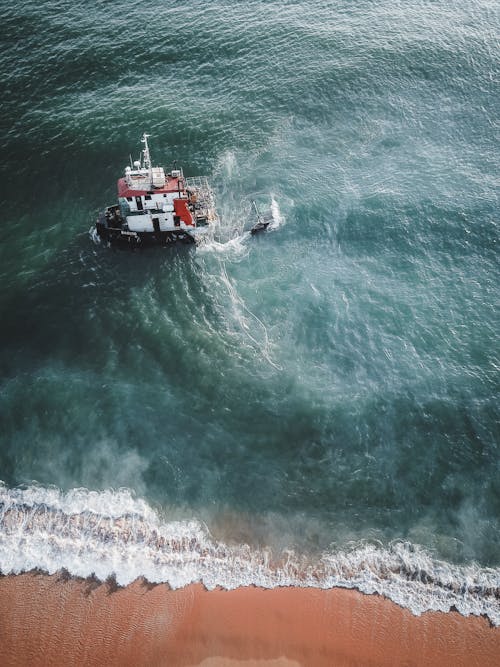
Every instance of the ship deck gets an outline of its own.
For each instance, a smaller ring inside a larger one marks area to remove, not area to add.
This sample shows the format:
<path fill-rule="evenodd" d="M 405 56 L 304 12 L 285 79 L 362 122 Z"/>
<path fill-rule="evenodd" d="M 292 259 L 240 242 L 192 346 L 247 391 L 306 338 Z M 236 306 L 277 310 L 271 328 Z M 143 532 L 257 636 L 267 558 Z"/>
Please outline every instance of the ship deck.
<path fill-rule="evenodd" d="M 185 191 L 185 178 L 167 177 L 165 185 L 159 188 L 154 188 L 153 190 L 147 189 L 131 189 L 124 177 L 118 180 L 118 197 L 132 197 L 141 196 L 152 193 L 158 194 L 162 194 Z"/>

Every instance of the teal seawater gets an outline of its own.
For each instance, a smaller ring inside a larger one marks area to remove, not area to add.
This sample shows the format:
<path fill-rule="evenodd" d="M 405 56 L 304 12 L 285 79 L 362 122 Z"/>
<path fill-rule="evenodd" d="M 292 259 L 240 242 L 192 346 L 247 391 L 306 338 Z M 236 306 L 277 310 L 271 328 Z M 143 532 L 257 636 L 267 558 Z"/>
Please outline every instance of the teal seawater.
<path fill-rule="evenodd" d="M 500 566 L 498 235 L 500 20 L 498 4 L 486 0 L 348 1 L 153 2 L 145 4 L 93 1 L 3 3 L 0 54 L 2 235 L 0 249 L 0 478 L 10 487 L 25 484 L 101 490 L 125 486 L 169 517 L 198 517 L 223 539 L 310 551 L 344 547 L 353 542 L 409 540 L 452 562 Z M 223 224 L 217 242 L 195 251 L 157 250 L 131 254 L 94 246 L 87 233 L 101 207 L 115 202 L 115 184 L 144 131 L 150 132 L 154 162 L 167 165 L 177 158 L 187 175 L 211 175 Z M 241 237 L 249 218 L 249 201 L 255 192 L 275 202 L 283 221 L 275 231 L 255 239 Z"/>

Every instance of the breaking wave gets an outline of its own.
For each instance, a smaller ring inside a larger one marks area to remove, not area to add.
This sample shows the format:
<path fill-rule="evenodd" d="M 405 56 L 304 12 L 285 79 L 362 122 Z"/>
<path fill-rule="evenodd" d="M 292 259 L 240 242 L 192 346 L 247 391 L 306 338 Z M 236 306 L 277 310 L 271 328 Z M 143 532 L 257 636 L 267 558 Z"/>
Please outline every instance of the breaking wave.
<path fill-rule="evenodd" d="M 251 585 L 269 588 L 284 586 L 316 587 L 326 589 L 334 587 L 355 588 L 367 594 L 376 593 L 383 595 L 417 615 L 429 610 L 445 612 L 454 609 L 464 615 L 486 615 L 494 625 L 500 625 L 500 571 L 475 565 L 459 566 L 435 559 L 422 549 L 407 542 L 396 542 L 385 548 L 365 544 L 351 549 L 325 553 L 315 558 L 289 551 L 277 554 L 243 544 L 234 546 L 215 540 L 205 525 L 198 521 L 165 521 L 144 501 L 135 498 L 127 490 L 94 492 L 78 488 L 67 493 L 34 486 L 23 489 L 10 489 L 3 485 L 0 489 L 0 570 L 4 574 L 40 569 L 51 574 L 64 568 L 74 576 L 87 577 L 93 575 L 103 581 L 113 574 L 119 585 L 126 585 L 142 576 L 152 583 L 167 583 L 174 589 L 199 581 L 208 589 L 219 587 L 230 589 Z"/>

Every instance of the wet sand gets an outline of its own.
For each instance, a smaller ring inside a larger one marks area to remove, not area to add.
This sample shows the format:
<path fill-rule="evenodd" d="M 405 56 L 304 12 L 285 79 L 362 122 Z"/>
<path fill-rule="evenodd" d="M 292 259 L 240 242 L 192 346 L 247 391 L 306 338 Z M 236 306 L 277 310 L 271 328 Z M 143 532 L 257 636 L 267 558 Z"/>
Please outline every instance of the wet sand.
<path fill-rule="evenodd" d="M 455 612 L 448 613 L 430 612 L 417 617 L 383 597 L 342 589 L 329 590 L 288 588 L 266 590 L 250 587 L 229 591 L 217 590 L 208 592 L 200 584 L 173 591 L 164 585 L 152 586 L 140 580 L 123 589 L 108 583 L 73 579 L 66 576 L 30 573 L 0 578 L 0 662 L 3 666 L 70 665 L 214 667 L 258 666 L 279 667 L 316 666 L 320 667 L 383 666 L 487 667 L 500 664 L 500 628 L 493 628 L 485 618 L 465 618 Z"/>

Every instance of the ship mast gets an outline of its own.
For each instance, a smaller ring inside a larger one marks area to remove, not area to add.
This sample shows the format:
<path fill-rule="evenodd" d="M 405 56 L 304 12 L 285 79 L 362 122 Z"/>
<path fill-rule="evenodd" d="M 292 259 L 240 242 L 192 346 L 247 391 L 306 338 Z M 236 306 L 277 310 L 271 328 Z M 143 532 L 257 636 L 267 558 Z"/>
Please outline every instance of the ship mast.
<path fill-rule="evenodd" d="M 149 148 L 147 139 L 151 136 L 151 135 L 144 133 L 142 138 L 141 140 L 144 145 L 143 154 L 143 158 L 144 168 L 148 170 L 149 172 L 151 169 L 151 161 Z"/>

